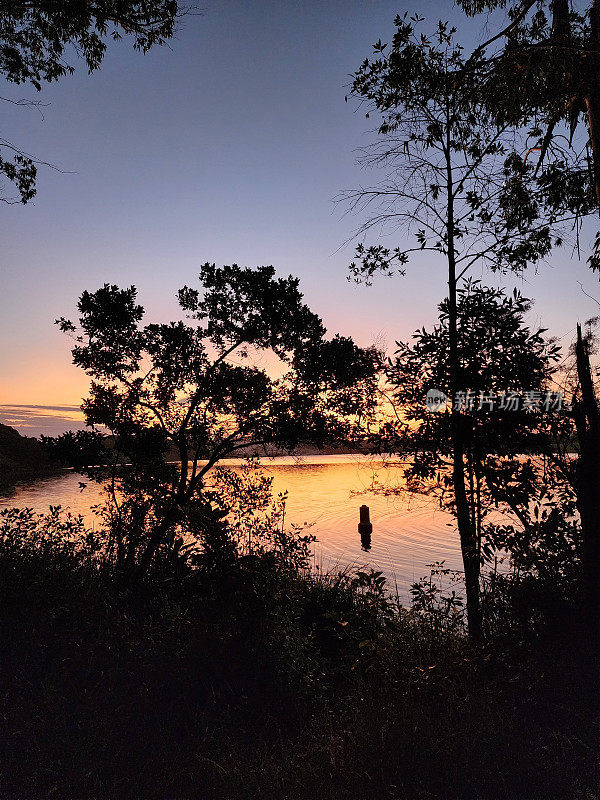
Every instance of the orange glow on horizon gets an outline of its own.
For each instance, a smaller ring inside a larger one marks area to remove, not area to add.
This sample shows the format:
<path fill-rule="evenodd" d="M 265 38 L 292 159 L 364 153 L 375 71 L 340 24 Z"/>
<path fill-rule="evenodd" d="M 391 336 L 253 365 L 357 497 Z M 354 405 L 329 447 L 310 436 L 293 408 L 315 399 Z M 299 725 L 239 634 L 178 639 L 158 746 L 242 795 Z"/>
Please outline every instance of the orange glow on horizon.
<path fill-rule="evenodd" d="M 0 405 L 63 405 L 79 407 L 89 388 L 89 378 L 80 370 L 69 364 L 62 364 L 44 359 L 31 358 L 3 377 L 0 386 Z"/>

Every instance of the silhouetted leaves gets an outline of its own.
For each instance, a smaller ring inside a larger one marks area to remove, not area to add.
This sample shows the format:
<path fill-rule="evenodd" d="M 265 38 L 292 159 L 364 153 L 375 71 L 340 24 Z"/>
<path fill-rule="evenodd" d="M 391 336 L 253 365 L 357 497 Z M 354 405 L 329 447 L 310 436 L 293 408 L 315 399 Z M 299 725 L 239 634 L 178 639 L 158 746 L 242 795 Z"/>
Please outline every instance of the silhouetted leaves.
<path fill-rule="evenodd" d="M 83 292 L 79 302 L 79 327 L 64 319 L 56 321 L 62 330 L 75 338 L 72 360 L 92 377 L 90 393 L 82 405 L 88 424 L 109 431 L 112 452 L 109 465 L 93 471 L 96 476 L 117 477 L 119 486 L 143 512 L 148 557 L 178 521 L 190 502 L 203 502 L 204 478 L 219 460 L 240 450 L 247 454 L 270 446 L 290 451 L 302 443 L 317 445 L 350 441 L 374 408 L 377 361 L 375 352 L 362 350 L 346 337 L 324 338 L 325 327 L 303 302 L 296 278 L 276 278 L 273 266 L 253 269 L 206 264 L 201 268 L 199 288 L 184 287 L 178 294 L 181 307 L 191 321 L 143 325 L 143 309 L 137 302 L 137 289 L 106 285 L 95 292 Z M 259 363 L 270 352 L 270 371 Z"/>
<path fill-rule="evenodd" d="M 185 10 L 177 0 L 60 0 L 42 0 L 32 3 L 15 0 L 4 0 L 0 5 L 0 74 L 10 83 L 31 85 L 40 92 L 43 83 L 55 81 L 74 72 L 75 68 L 69 60 L 75 56 L 84 61 L 90 73 L 98 69 L 104 57 L 108 41 L 120 39 L 124 35 L 130 38 L 135 49 L 146 52 L 154 45 L 161 45 L 173 36 L 176 20 Z M 0 173 L 17 187 L 20 202 L 26 203 L 34 197 L 37 172 L 36 160 L 6 140 L 0 138 L 0 149 L 12 155 L 8 158 L 0 157 Z M 0 198 L 6 202 L 16 202 L 8 198 Z"/>
<path fill-rule="evenodd" d="M 380 113 L 379 140 L 364 151 L 361 162 L 385 170 L 388 176 L 379 185 L 347 191 L 343 195 L 353 210 L 374 212 L 361 226 L 358 236 L 365 237 L 372 231 L 388 230 L 407 242 L 395 248 L 359 243 L 350 270 L 355 279 L 370 281 L 376 272 L 401 274 L 413 253 L 428 251 L 455 259 L 459 276 L 476 264 L 500 271 L 521 271 L 549 255 L 552 247 L 561 245 L 575 223 L 594 209 L 592 179 L 585 154 L 565 146 L 559 136 L 544 148 L 544 130 L 532 124 L 529 131 L 501 115 L 489 98 L 490 68 L 483 50 L 466 51 L 458 41 L 455 29 L 442 21 L 429 36 L 420 31 L 422 19 L 405 14 L 395 19 L 396 31 L 390 48 L 375 45 L 373 58 L 365 60 L 353 77 L 352 94 Z M 494 97 L 507 105 L 512 102 L 513 89 L 494 90 Z M 531 156 L 542 149 L 552 159 Z"/>

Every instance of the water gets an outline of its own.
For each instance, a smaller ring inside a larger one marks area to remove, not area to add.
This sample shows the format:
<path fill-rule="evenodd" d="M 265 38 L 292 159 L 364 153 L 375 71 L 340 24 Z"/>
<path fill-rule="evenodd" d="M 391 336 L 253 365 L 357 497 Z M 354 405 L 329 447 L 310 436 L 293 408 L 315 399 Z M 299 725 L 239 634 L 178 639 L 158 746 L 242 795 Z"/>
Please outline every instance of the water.
<path fill-rule="evenodd" d="M 283 457 L 262 460 L 265 472 L 273 478 L 274 493 L 288 491 L 286 514 L 287 523 L 311 524 L 310 532 L 317 536 L 318 542 L 315 546 L 315 563 L 324 569 L 339 567 L 370 567 L 382 571 L 404 599 L 408 597 L 410 585 L 428 572 L 427 564 L 443 560 L 450 569 L 462 569 L 458 536 L 452 516 L 439 510 L 434 500 L 402 494 L 387 497 L 369 490 L 374 477 L 387 487 L 402 485 L 402 470 L 399 464 L 385 464 L 354 455 L 330 456 Z M 96 521 L 89 508 L 101 500 L 100 487 L 90 482 L 82 492 L 79 485 L 85 479 L 72 472 L 18 486 L 0 494 L 0 506 L 30 507 L 45 513 L 50 505 L 58 505 L 84 515 L 91 528 Z M 373 527 L 370 551 L 363 550 L 358 532 L 359 507 L 363 504 L 369 505 Z M 240 462 L 233 459 L 223 463 L 234 466 Z"/>

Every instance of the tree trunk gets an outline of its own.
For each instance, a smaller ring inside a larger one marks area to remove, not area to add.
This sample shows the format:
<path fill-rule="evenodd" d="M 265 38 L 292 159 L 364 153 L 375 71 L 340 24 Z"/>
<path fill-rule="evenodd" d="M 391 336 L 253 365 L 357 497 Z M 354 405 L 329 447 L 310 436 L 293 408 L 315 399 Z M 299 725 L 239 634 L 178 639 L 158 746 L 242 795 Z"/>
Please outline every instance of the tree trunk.
<path fill-rule="evenodd" d="M 591 44 L 592 49 L 596 51 L 592 63 L 589 67 L 590 71 L 590 84 L 584 100 L 587 113 L 589 134 L 592 150 L 592 167 L 596 200 L 600 212 L 600 80 L 598 74 L 598 62 L 600 58 L 600 0 L 594 0 L 590 9 Z"/>
<path fill-rule="evenodd" d="M 188 468 L 188 449 L 185 431 L 181 430 L 178 445 L 180 461 L 180 473 L 178 483 L 172 503 L 162 519 L 153 531 L 132 572 L 131 581 L 131 586 L 136 587 L 146 575 L 158 548 L 165 538 L 169 531 L 179 520 L 181 508 L 189 488 L 187 484 Z"/>
<path fill-rule="evenodd" d="M 588 617 L 594 625 L 598 625 L 600 620 L 600 415 L 592 377 L 588 351 L 578 323 L 576 351 L 578 378 L 581 391 L 581 401 L 575 405 L 574 412 L 580 449 L 576 471 L 577 493 L 577 504 L 581 519 L 582 535 L 582 582 L 584 605 Z"/>
<path fill-rule="evenodd" d="M 482 632 L 481 627 L 480 588 L 479 584 L 480 572 L 480 556 L 475 528 L 470 511 L 465 482 L 464 449 L 464 433 L 463 418 L 461 414 L 453 410 L 451 419 L 452 425 L 453 465 L 453 486 L 455 498 L 457 523 L 459 532 L 465 577 L 468 628 L 471 639 L 476 642 L 480 641 Z"/>
<path fill-rule="evenodd" d="M 176 515 L 169 515 L 155 528 L 138 561 L 133 568 L 129 583 L 130 589 L 134 590 L 142 581 L 146 575 L 151 564 L 157 549 L 165 539 L 167 534 L 176 522 Z"/>
<path fill-rule="evenodd" d="M 456 261 L 454 238 L 454 209 L 453 182 L 450 145 L 450 122 L 447 126 L 446 153 L 448 211 L 447 221 L 448 237 L 448 291 L 449 373 L 449 390 L 452 403 L 451 418 L 452 464 L 452 478 L 457 520 L 465 577 L 468 629 L 470 638 L 477 643 L 481 638 L 481 620 L 479 579 L 480 575 L 480 562 L 476 531 L 470 510 L 466 487 L 465 463 L 466 423 L 465 415 L 461 414 L 456 405 L 456 392 L 460 390 L 461 371 L 458 350 L 457 292 Z"/>
<path fill-rule="evenodd" d="M 596 91 L 585 97 L 585 104 L 587 112 L 589 133 L 592 150 L 592 171 L 594 182 L 594 186 L 596 201 L 600 210 L 600 92 Z"/>

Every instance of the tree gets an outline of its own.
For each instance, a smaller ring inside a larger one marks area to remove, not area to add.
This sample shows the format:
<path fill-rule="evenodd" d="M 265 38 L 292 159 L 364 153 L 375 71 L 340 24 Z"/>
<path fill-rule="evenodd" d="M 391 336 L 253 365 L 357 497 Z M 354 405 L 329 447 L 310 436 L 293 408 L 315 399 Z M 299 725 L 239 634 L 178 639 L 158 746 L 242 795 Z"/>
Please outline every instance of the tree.
<path fill-rule="evenodd" d="M 16 0 L 0 0 L 0 73 L 8 82 L 16 84 L 30 84 L 39 92 L 43 83 L 52 82 L 74 72 L 74 66 L 66 60 L 74 56 L 84 60 L 90 73 L 98 69 L 103 59 L 109 40 L 119 40 L 123 35 L 130 37 L 134 48 L 145 53 L 153 46 L 163 44 L 173 36 L 176 20 L 184 11 L 176 0 L 152 0 L 148 2 L 133 0 L 43 0 L 36 2 Z M 0 161 L 0 171 L 18 190 L 20 202 L 26 203 L 35 196 L 35 185 L 37 173 L 36 160 L 3 138 L 0 142 Z M 5 202 L 17 202 L 8 198 L 0 198 Z M 17 105 L 29 104 L 21 99 Z"/>
<path fill-rule="evenodd" d="M 429 38 L 418 31 L 422 18 L 396 17 L 396 30 L 391 46 L 377 42 L 374 61 L 366 60 L 354 75 L 353 94 L 381 113 L 380 142 L 366 152 L 365 161 L 385 167 L 390 177 L 383 185 L 344 193 L 353 209 L 362 209 L 377 202 L 380 209 L 363 224 L 360 233 L 365 234 L 377 226 L 390 225 L 412 239 L 412 245 L 391 250 L 381 245 L 357 245 L 358 260 L 350 266 L 357 280 L 370 280 L 377 271 L 391 274 L 396 268 L 402 272 L 414 252 L 429 252 L 443 259 L 448 269 L 448 393 L 452 399 L 461 388 L 463 367 L 459 356 L 457 294 L 461 282 L 475 265 L 502 272 L 519 271 L 549 254 L 553 246 L 562 244 L 565 233 L 586 207 L 564 211 L 555 204 L 556 176 L 551 168 L 536 169 L 528 158 L 529 136 L 516 137 L 510 124 L 497 123 L 480 96 L 481 58 L 475 52 L 467 55 L 455 39 L 455 30 L 441 21 L 435 34 Z M 479 561 L 476 531 L 470 515 L 466 486 L 465 435 L 464 419 L 456 403 L 451 406 L 453 490 L 465 572 L 469 625 L 472 637 L 479 638 Z"/>
<path fill-rule="evenodd" d="M 518 128 L 529 127 L 539 138 L 531 147 L 539 153 L 537 167 L 556 171 L 555 204 L 565 209 L 577 208 L 587 196 L 594 201 L 595 212 L 600 214 L 600 0 L 589 0 L 578 10 L 566 0 L 521 0 L 517 2 L 502 0 L 458 0 L 467 14 L 474 15 L 486 9 L 506 8 L 510 21 L 480 47 L 483 100 L 494 119 Z M 598 463 L 600 456 L 600 432 L 598 420 L 598 401 L 595 393 L 589 359 L 588 342 L 582 336 L 579 324 L 576 351 L 580 393 L 574 409 L 579 448 L 576 488 L 584 538 L 583 559 L 583 578 L 587 599 L 586 606 L 597 624 L 600 619 L 600 489 Z M 600 233 L 598 233 L 588 262 L 593 270 L 600 270 Z M 563 157 L 565 140 L 572 151 L 579 151 L 581 156 L 570 163 Z"/>
<path fill-rule="evenodd" d="M 559 140 L 567 139 L 571 145 L 582 119 L 586 129 L 583 142 L 585 157 L 563 175 L 564 185 L 568 190 L 562 199 L 567 204 L 588 184 L 577 179 L 579 170 L 588 169 L 592 171 L 592 185 L 597 202 L 600 206 L 600 0 L 588 0 L 580 11 L 565 0 L 459 0 L 459 4 L 468 15 L 476 15 L 484 10 L 507 9 L 509 22 L 476 49 L 480 62 L 484 100 L 496 117 L 518 126 L 535 127 L 539 141 L 534 146 L 540 164 L 553 155 L 553 149 Z M 588 141 L 592 152 L 585 151 Z M 592 267 L 598 268 L 598 264 L 592 259 Z"/>
<path fill-rule="evenodd" d="M 592 621 L 597 624 L 600 617 L 600 424 L 600 412 L 590 364 L 589 340 L 583 338 L 580 324 L 578 324 L 575 350 L 577 371 L 580 392 L 578 402 L 574 403 L 574 417 L 580 450 L 576 465 L 574 485 L 577 493 L 577 503 L 584 534 L 582 555 L 584 596 Z"/>
<path fill-rule="evenodd" d="M 458 356 L 461 370 L 462 425 L 466 482 L 465 488 L 470 524 L 475 533 L 477 562 L 471 566 L 479 582 L 479 568 L 499 550 L 498 525 L 490 521 L 489 516 L 502 514 L 505 548 L 510 554 L 508 530 L 512 526 L 516 560 L 520 567 L 525 561 L 523 537 L 513 531 L 526 529 L 532 542 L 540 539 L 530 509 L 536 499 L 548 496 L 549 463 L 538 464 L 538 456 L 550 450 L 547 430 L 559 397 L 548 394 L 559 353 L 556 343 L 543 337 L 544 330 L 531 330 L 524 321 L 532 303 L 516 290 L 508 296 L 500 289 L 482 286 L 478 281 L 469 281 L 457 291 Z M 431 330 L 416 330 L 411 343 L 398 343 L 398 350 L 387 366 L 388 397 L 396 414 L 380 431 L 376 443 L 378 451 L 398 453 L 410 459 L 405 472 L 407 490 L 436 496 L 443 507 L 457 516 L 457 504 L 452 480 L 453 450 L 452 416 L 444 403 L 433 413 L 423 401 L 428 392 L 447 388 L 449 381 L 449 306 L 447 298 L 439 305 L 439 323 Z M 540 545 L 536 565 L 543 567 L 548 558 Z M 553 470 L 553 486 L 561 482 L 557 470 Z"/>
<path fill-rule="evenodd" d="M 85 430 L 72 431 L 70 430 L 56 437 L 41 435 L 41 442 L 46 451 L 53 461 L 78 469 L 83 469 L 99 465 L 103 462 L 106 455 L 105 438 L 103 434 L 97 431 Z"/>
<path fill-rule="evenodd" d="M 76 337 L 72 360 L 92 378 L 90 395 L 82 404 L 88 426 L 109 430 L 112 446 L 110 464 L 94 472 L 95 477 L 108 478 L 117 517 L 131 529 L 133 515 L 148 532 L 130 552 L 138 579 L 146 572 L 157 550 L 195 502 L 195 527 L 216 524 L 206 483 L 213 467 L 223 458 L 239 452 L 256 453 L 269 444 L 290 452 L 303 441 L 319 446 L 351 439 L 371 413 L 375 403 L 376 353 L 358 348 L 351 339 L 337 335 L 327 340 L 321 320 L 303 303 L 296 278 L 276 278 L 274 268 L 243 269 L 235 265 L 220 267 L 206 263 L 200 270 L 200 289 L 185 287 L 179 291 L 179 304 L 192 321 L 142 325 L 144 310 L 137 302 L 136 289 L 107 285 L 92 293 L 84 292 L 79 301 L 79 330 L 67 319 L 57 321 L 61 329 Z M 252 353 L 276 355 L 281 367 L 279 378 L 252 364 Z M 118 496 L 120 491 L 136 497 L 136 503 L 120 510 Z"/>

